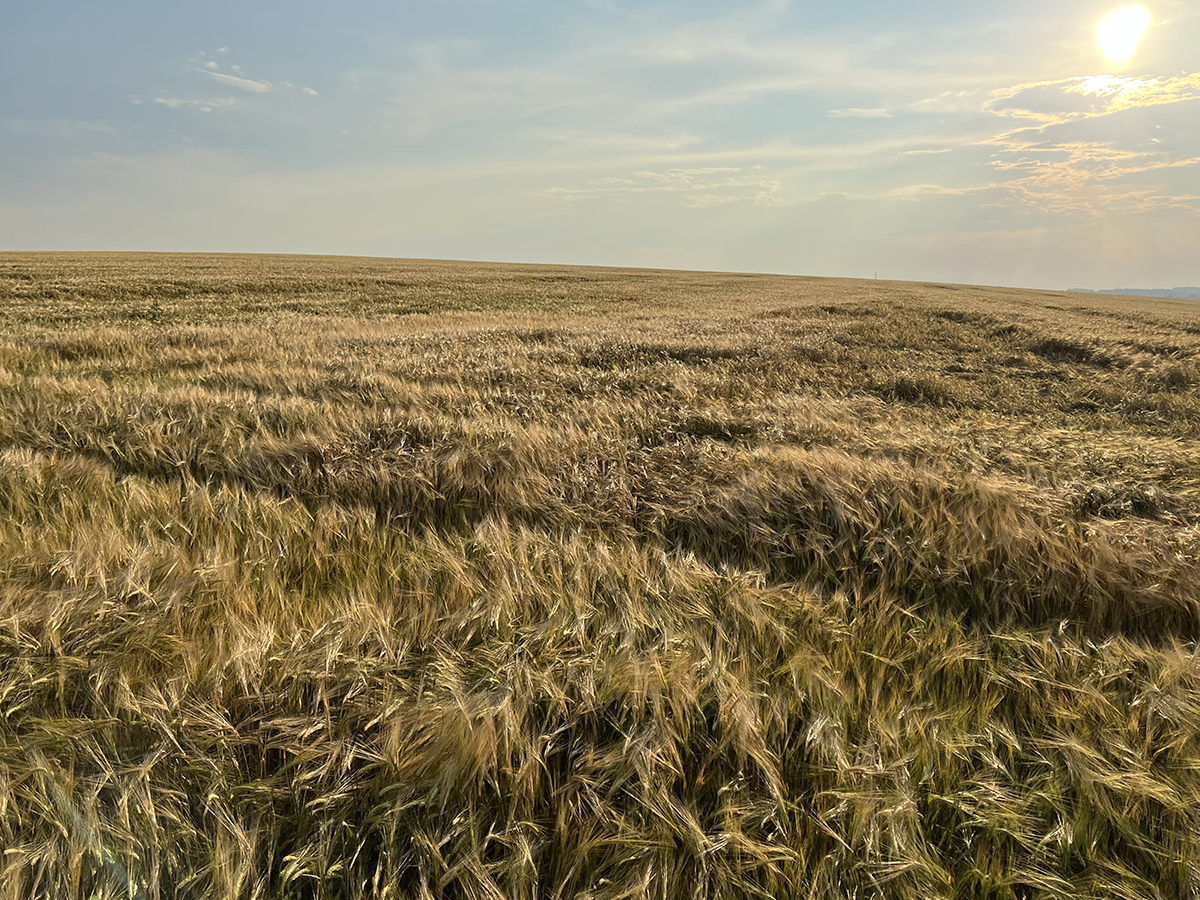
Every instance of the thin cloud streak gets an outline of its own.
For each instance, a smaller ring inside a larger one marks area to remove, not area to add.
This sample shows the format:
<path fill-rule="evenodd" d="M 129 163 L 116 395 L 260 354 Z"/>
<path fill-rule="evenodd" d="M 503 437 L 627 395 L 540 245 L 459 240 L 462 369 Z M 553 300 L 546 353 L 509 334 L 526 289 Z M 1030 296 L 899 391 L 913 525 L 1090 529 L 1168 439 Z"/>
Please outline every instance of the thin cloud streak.
<path fill-rule="evenodd" d="M 233 109 L 238 105 L 236 100 L 229 98 L 187 99 L 165 96 L 153 98 L 153 103 L 165 106 L 172 109 L 191 108 L 207 113 L 217 110 Z"/>
<path fill-rule="evenodd" d="M 830 118 L 892 118 L 893 114 L 888 109 L 882 108 L 873 108 L 869 109 L 859 108 L 844 108 L 830 110 L 825 114 Z"/>
<path fill-rule="evenodd" d="M 118 130 L 106 122 L 94 121 L 50 120 L 18 119 L 2 120 L 4 129 L 12 134 L 24 136 L 70 138 L 114 135 Z"/>
<path fill-rule="evenodd" d="M 265 81 L 261 81 L 230 75 L 205 69 L 200 71 L 220 83 L 246 91 L 258 93 L 269 92 L 272 88 L 272 83 Z"/>
<path fill-rule="evenodd" d="M 611 177 L 598 180 L 583 188 L 550 188 L 540 193 L 544 195 L 575 201 L 607 196 L 621 198 L 636 194 L 682 194 L 684 206 L 701 207 L 748 201 L 761 204 L 780 202 L 781 183 L 765 178 L 758 174 L 740 175 L 744 170 L 739 167 L 709 167 L 688 169 L 671 169 L 662 172 L 638 171 L 627 177 Z"/>

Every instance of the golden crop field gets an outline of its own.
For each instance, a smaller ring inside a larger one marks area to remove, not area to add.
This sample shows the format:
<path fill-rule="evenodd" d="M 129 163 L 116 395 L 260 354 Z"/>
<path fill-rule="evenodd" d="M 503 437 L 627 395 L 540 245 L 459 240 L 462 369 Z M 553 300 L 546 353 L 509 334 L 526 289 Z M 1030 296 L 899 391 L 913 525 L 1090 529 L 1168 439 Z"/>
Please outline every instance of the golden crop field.
<path fill-rule="evenodd" d="M 1197 898 L 1200 882 L 1200 303 L 963 286 L 747 275 L 311 257 L 0 253 L 0 898 L 538 898 Z"/>

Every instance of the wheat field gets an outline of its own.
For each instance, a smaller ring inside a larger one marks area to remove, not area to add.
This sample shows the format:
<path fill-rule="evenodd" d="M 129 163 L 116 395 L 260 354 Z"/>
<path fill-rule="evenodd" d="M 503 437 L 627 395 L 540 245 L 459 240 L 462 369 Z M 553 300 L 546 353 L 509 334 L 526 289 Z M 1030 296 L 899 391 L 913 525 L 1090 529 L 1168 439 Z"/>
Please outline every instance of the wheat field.
<path fill-rule="evenodd" d="M 12 898 L 496 898 L 1128 898 L 1200 898 L 1200 303 L 945 285 L 767 276 L 313 257 L 1 253 L 0 258 L 0 898 Z"/>

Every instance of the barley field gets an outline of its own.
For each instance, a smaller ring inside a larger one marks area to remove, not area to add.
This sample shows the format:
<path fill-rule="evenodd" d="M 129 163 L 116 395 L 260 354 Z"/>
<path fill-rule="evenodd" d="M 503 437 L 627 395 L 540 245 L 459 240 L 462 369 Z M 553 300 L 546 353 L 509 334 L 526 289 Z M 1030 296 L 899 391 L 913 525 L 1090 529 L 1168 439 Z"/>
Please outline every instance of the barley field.
<path fill-rule="evenodd" d="M 0 898 L 614 900 L 622 898 L 1195 898 L 1200 888 L 1200 303 L 947 285 L 723 274 L 311 257 L 0 253 Z"/>

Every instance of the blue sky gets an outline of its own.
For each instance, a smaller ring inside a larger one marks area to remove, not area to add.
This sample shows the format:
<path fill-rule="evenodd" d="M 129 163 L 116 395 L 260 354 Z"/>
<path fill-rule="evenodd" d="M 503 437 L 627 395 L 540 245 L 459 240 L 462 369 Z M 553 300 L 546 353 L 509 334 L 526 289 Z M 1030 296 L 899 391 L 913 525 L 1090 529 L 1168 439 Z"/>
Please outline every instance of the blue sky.
<path fill-rule="evenodd" d="M 1152 0 L 1150 30 L 1128 63 L 1113 62 L 1097 47 L 1096 25 L 1122 1 L 910 2 L 515 0 L 212 2 L 197 4 L 42 0 L 7 7 L 0 25 L 0 248 L 269 251 L 577 263 L 800 273 L 1056 287 L 1170 286 L 1200 283 L 1200 5 L 1193 0 Z"/>

